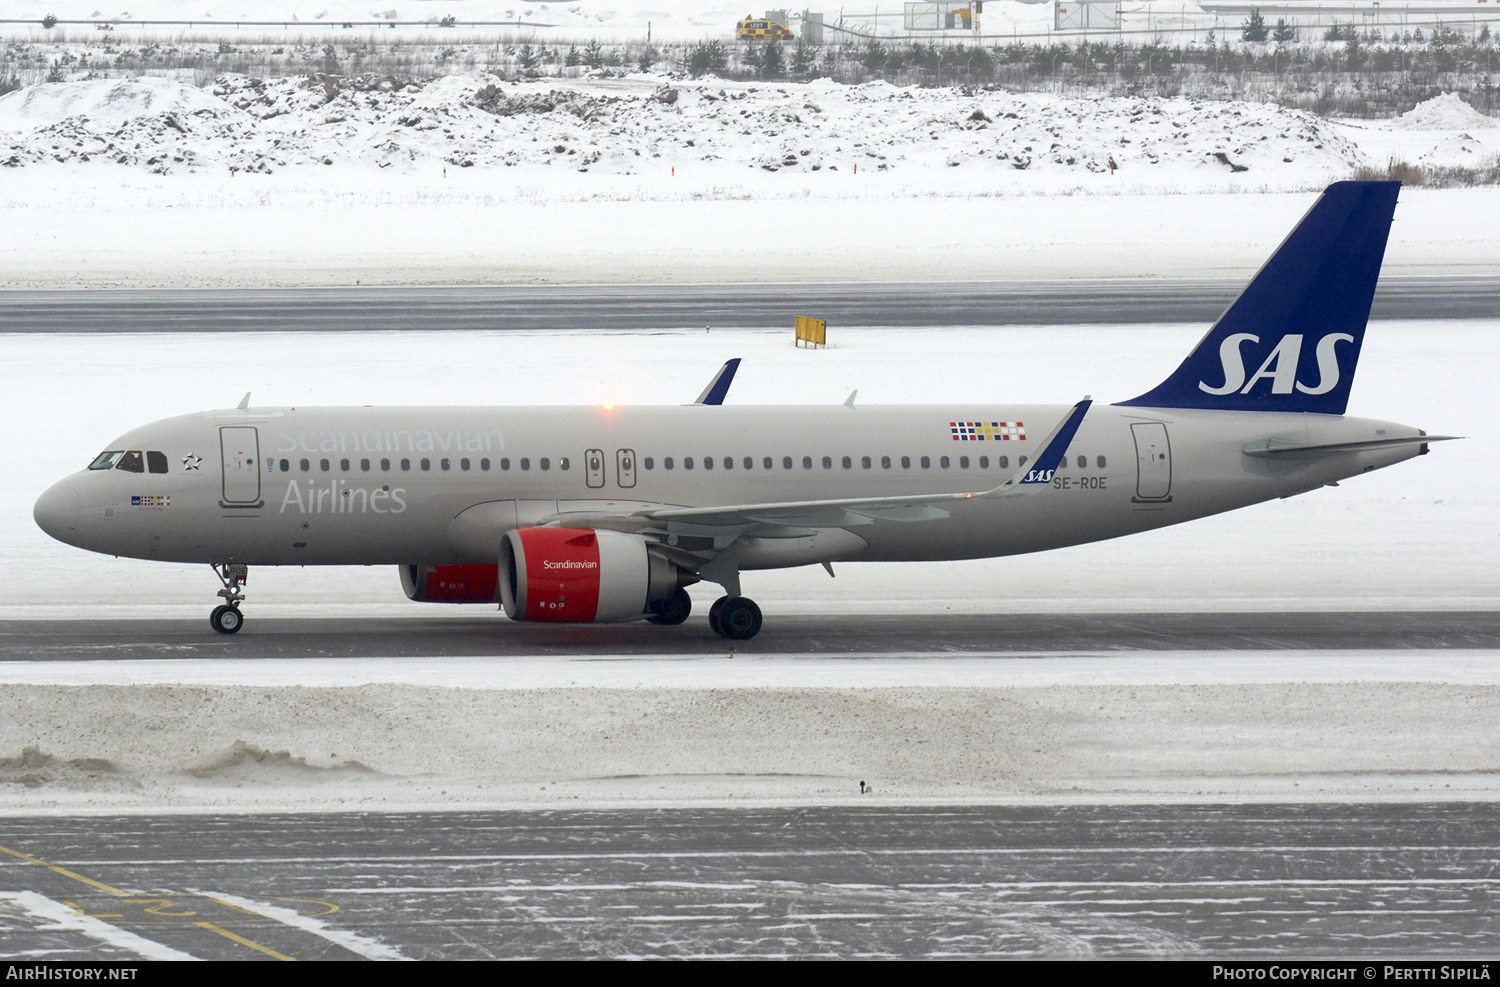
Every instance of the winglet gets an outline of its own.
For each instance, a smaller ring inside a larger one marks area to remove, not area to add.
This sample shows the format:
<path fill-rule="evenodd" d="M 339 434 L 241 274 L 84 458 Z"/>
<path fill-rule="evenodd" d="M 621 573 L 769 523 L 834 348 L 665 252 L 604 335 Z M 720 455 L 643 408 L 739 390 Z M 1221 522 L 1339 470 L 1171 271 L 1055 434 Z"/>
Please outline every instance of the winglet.
<path fill-rule="evenodd" d="M 849 395 L 843 403 L 844 407 L 852 409 L 855 405 L 855 400 L 857 396 L 858 390 L 856 387 Z"/>
<path fill-rule="evenodd" d="M 1038 489 L 1050 485 L 1055 472 L 1061 463 L 1092 402 L 1091 397 L 1086 396 L 1058 423 L 1043 441 L 1043 449 L 1029 467 L 1024 467 L 1001 486 L 985 492 L 978 496 L 992 496 Z"/>
<path fill-rule="evenodd" d="M 694 403 L 700 405 L 722 405 L 731 383 L 741 362 L 741 358 L 732 358 L 725 363 L 715 375 Z"/>
<path fill-rule="evenodd" d="M 251 392 L 247 392 L 237 406 L 237 410 L 248 410 L 249 403 L 251 395 Z"/>

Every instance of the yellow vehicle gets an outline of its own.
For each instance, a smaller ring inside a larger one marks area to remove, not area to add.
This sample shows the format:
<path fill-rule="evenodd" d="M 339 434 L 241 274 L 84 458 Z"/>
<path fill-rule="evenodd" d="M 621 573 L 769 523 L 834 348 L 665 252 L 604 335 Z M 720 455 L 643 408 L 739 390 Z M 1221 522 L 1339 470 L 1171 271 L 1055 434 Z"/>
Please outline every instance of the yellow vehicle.
<path fill-rule="evenodd" d="M 749 15 L 737 23 L 737 38 L 744 40 L 761 40 L 774 41 L 789 40 L 794 38 L 794 33 L 788 28 L 777 22 L 763 18 L 755 19 Z"/>

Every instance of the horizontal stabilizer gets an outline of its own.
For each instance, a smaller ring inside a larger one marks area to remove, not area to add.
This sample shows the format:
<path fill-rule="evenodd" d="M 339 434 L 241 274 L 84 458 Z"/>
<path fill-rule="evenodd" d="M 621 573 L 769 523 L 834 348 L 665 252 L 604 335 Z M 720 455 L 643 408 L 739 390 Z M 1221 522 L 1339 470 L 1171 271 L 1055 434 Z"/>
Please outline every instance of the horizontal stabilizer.
<path fill-rule="evenodd" d="M 1242 448 L 1243 454 L 1256 458 L 1305 458 L 1326 455 L 1372 451 L 1411 445 L 1425 445 L 1432 442 L 1455 440 L 1463 437 L 1420 435 L 1363 441 L 1315 444 L 1300 443 L 1289 440 L 1271 439 L 1246 444 Z"/>

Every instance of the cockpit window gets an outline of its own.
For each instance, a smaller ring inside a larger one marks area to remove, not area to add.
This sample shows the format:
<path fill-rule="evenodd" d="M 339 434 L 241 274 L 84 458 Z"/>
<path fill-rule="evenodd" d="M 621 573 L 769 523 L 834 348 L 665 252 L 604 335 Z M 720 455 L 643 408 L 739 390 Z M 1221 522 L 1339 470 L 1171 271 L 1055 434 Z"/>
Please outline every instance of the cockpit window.
<path fill-rule="evenodd" d="M 107 451 L 102 453 L 89 465 L 88 469 L 93 470 L 106 470 L 114 467 L 124 453 L 124 451 Z"/>
<path fill-rule="evenodd" d="M 169 472 L 168 460 L 164 453 L 157 451 L 148 451 L 146 455 L 149 472 L 164 474 Z"/>
<path fill-rule="evenodd" d="M 124 470 L 139 473 L 145 473 L 145 465 L 143 453 L 137 450 L 126 451 L 116 465 L 116 469 Z"/>

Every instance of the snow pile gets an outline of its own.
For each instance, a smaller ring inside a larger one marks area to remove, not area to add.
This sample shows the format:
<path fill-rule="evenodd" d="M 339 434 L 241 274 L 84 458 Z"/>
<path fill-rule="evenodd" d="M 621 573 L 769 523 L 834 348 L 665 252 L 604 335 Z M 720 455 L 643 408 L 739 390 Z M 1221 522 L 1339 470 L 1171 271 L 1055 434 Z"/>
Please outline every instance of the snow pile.
<path fill-rule="evenodd" d="M 72 117 L 86 118 L 94 127 L 119 127 L 139 118 L 169 114 L 218 113 L 226 109 L 221 101 L 198 88 L 160 77 L 43 84 L 22 89 L 0 98 L 0 130 L 23 131 L 60 123 Z"/>
<path fill-rule="evenodd" d="M 105 160 L 164 174 L 212 168 L 267 173 L 298 165 L 358 163 L 406 171 L 438 162 L 453 166 L 548 168 L 621 175 L 659 172 L 676 163 L 777 172 L 978 168 L 993 173 L 1109 174 L 1119 169 L 1138 179 L 1196 171 L 1215 178 L 1254 169 L 1256 178 L 1307 179 L 1346 172 L 1364 159 L 1357 147 L 1313 115 L 1265 104 L 1126 97 L 1103 99 L 952 89 L 899 88 L 884 82 L 850 86 L 829 82 L 749 85 L 712 79 L 677 83 L 653 76 L 512 84 L 472 74 L 401 86 L 388 81 L 220 78 L 210 93 L 158 80 L 41 84 L 0 99 L 0 119 L 46 121 L 0 140 L 0 165 Z"/>
<path fill-rule="evenodd" d="M 1446 138 L 1438 143 L 1430 150 L 1420 156 L 1417 162 L 1422 165 L 1477 167 L 1486 163 L 1486 159 L 1492 156 L 1491 149 L 1468 133 L 1460 133 Z"/>
<path fill-rule="evenodd" d="M 1414 130 L 1465 130 L 1493 128 L 1500 124 L 1497 120 L 1477 111 L 1456 94 L 1444 93 L 1438 96 L 1420 103 L 1410 111 L 1392 121 L 1390 125 L 1393 129 Z"/>

